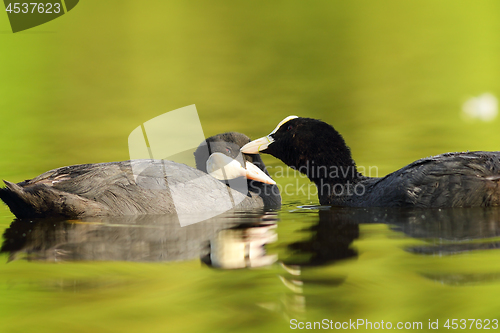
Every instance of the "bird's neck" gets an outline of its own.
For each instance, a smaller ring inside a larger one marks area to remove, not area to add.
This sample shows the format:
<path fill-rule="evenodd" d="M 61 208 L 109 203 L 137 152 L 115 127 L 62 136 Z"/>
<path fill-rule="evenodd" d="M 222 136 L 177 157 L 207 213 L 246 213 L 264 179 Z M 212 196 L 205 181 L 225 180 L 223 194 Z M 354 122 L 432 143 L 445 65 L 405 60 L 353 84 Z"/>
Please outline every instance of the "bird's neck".
<path fill-rule="evenodd" d="M 333 155 L 325 154 L 319 154 L 315 155 L 314 159 L 304 159 L 299 164 L 298 170 L 303 173 L 313 182 L 317 185 L 327 184 L 344 184 L 355 181 L 360 177 L 355 163 L 351 156 L 349 151 L 348 151 L 342 155 L 338 154 Z M 330 156 L 335 156 L 335 158 L 331 160 Z"/>
<path fill-rule="evenodd" d="M 334 162 L 326 160 L 321 160 L 317 155 L 314 161 L 311 160 L 303 164 L 299 167 L 299 171 L 307 175 L 310 180 L 315 183 L 318 190 L 318 196 L 321 203 L 323 197 L 327 202 L 327 198 L 331 198 L 332 196 L 342 198 L 354 194 L 355 187 L 363 176 L 359 174 L 355 163 L 349 155 L 344 157 L 343 159 L 338 159 Z"/>

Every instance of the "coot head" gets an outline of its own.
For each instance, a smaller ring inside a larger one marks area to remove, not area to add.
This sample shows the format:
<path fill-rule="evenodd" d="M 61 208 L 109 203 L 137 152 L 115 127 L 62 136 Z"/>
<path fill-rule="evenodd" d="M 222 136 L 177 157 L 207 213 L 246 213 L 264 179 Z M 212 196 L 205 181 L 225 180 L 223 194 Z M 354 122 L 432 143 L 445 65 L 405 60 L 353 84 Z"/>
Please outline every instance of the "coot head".
<path fill-rule="evenodd" d="M 319 120 L 294 116 L 289 116 L 279 123 L 277 127 L 268 135 L 259 139 L 253 141 L 242 147 L 241 152 L 248 154 L 256 154 L 260 152 L 269 154 L 281 160 L 287 165 L 304 173 L 312 180 L 323 179 L 328 177 L 332 170 L 328 170 L 333 167 L 338 168 L 338 172 L 342 171 L 346 175 L 346 179 L 357 177 L 357 172 L 354 160 L 352 158 L 351 153 L 343 138 L 331 125 Z"/>
<path fill-rule="evenodd" d="M 194 154 L 196 163 L 196 167 L 200 170 L 210 174 L 216 178 L 221 180 L 232 179 L 241 176 L 264 183 L 271 184 L 276 184 L 270 177 L 260 156 L 261 155 L 247 155 L 240 152 L 241 147 L 250 142 L 250 139 L 242 133 L 230 132 L 216 135 L 208 138 L 198 147 Z"/>

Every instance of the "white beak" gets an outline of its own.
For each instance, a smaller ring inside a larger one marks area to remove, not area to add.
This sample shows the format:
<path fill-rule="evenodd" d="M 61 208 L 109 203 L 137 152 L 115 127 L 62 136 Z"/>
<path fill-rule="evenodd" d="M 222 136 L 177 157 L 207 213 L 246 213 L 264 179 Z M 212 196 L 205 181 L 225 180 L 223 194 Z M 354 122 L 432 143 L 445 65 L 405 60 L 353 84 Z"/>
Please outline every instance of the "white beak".
<path fill-rule="evenodd" d="M 290 120 L 297 118 L 297 116 L 288 116 L 279 123 L 276 127 L 269 135 L 252 141 L 243 146 L 240 150 L 241 152 L 249 154 L 257 154 L 261 151 L 267 149 L 270 144 L 274 142 L 274 140 L 271 135 L 278 131 L 281 126 Z"/>
<path fill-rule="evenodd" d="M 213 153 L 206 162 L 207 172 L 216 179 L 223 180 L 236 179 L 234 178 L 243 177 L 264 183 L 271 184 L 275 184 L 277 183 L 268 176 L 260 169 L 251 162 L 246 162 L 246 169 L 242 167 L 239 162 L 224 154 L 220 153 Z"/>
<path fill-rule="evenodd" d="M 243 146 L 240 150 L 241 152 L 249 154 L 257 154 L 261 151 L 265 150 L 274 140 L 270 135 L 263 137 L 252 141 Z"/>

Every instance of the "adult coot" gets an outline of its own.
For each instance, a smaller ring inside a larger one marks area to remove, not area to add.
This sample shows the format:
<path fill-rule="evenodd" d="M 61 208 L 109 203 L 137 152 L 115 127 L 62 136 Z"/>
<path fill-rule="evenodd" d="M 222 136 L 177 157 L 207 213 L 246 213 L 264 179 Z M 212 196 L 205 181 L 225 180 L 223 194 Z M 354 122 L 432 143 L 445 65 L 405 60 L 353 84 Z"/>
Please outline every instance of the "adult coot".
<path fill-rule="evenodd" d="M 449 153 L 426 158 L 414 162 L 382 178 L 365 177 L 358 172 L 349 148 L 340 134 L 330 125 L 320 120 L 291 116 L 284 119 L 271 134 L 245 145 L 240 151 L 249 154 L 261 152 L 270 154 L 280 159 L 289 166 L 305 174 L 317 185 L 319 201 L 323 205 L 366 207 L 372 206 L 389 207 L 455 207 L 500 206 L 500 152 L 473 152 Z"/>
<path fill-rule="evenodd" d="M 199 146 L 195 153 L 197 169 L 167 160 L 133 160 L 118 162 L 76 165 L 59 168 L 46 172 L 35 178 L 18 183 L 4 181 L 7 187 L 0 189 L 0 198 L 7 204 L 14 215 L 19 218 L 48 217 L 80 218 L 90 216 L 108 215 L 109 216 L 176 213 L 198 213 L 215 209 L 226 210 L 230 198 L 229 207 L 245 209 L 256 208 L 278 208 L 281 203 L 281 197 L 275 183 L 269 176 L 259 155 L 240 155 L 240 147 L 251 141 L 245 134 L 231 132 L 210 137 Z M 248 185 L 236 189 L 241 190 L 244 200 L 233 201 L 227 181 L 239 180 Z M 207 172 L 214 176 L 208 176 Z"/>

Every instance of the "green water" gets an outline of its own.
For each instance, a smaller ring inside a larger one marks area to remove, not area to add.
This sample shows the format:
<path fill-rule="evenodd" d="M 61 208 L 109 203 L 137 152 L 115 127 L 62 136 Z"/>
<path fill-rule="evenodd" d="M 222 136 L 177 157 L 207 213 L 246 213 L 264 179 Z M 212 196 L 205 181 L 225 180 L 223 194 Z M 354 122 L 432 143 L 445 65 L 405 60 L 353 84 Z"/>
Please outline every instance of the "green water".
<path fill-rule="evenodd" d="M 18 182 L 62 165 L 128 160 L 127 136 L 138 125 L 167 111 L 196 103 L 205 136 L 227 131 L 240 131 L 255 139 L 269 133 L 281 119 L 291 114 L 322 119 L 336 127 L 344 136 L 359 166 L 375 167 L 380 177 L 421 157 L 452 151 L 500 150 L 499 119 L 489 122 L 463 119 L 460 108 L 467 99 L 488 92 L 500 97 L 500 4 L 497 0 L 465 1 L 326 1 L 232 2 L 102 1 L 84 0 L 63 17 L 21 33 L 11 34 L 6 15 L 0 15 L 0 178 Z M 262 268 L 227 270 L 208 266 L 197 259 L 157 262 L 93 260 L 54 260 L 54 256 L 8 261 L 8 254 L 0 257 L 0 332 L 134 332 L 290 331 L 290 320 L 342 322 L 363 319 L 374 322 L 422 322 L 424 330 L 437 319 L 441 328 L 447 319 L 499 319 L 500 266 L 498 258 L 499 211 L 432 212 L 328 211 L 298 207 L 317 204 L 315 196 L 297 190 L 309 181 L 292 174 L 274 176 L 279 185 L 293 184 L 277 217 L 277 241 L 267 244 L 267 253 L 277 255 L 276 263 Z M 0 231 L 10 226 L 14 217 L 3 204 L 0 208 Z M 283 164 L 266 155 L 265 161 L 275 173 Z M 70 236 L 78 224 L 57 225 Z"/>

